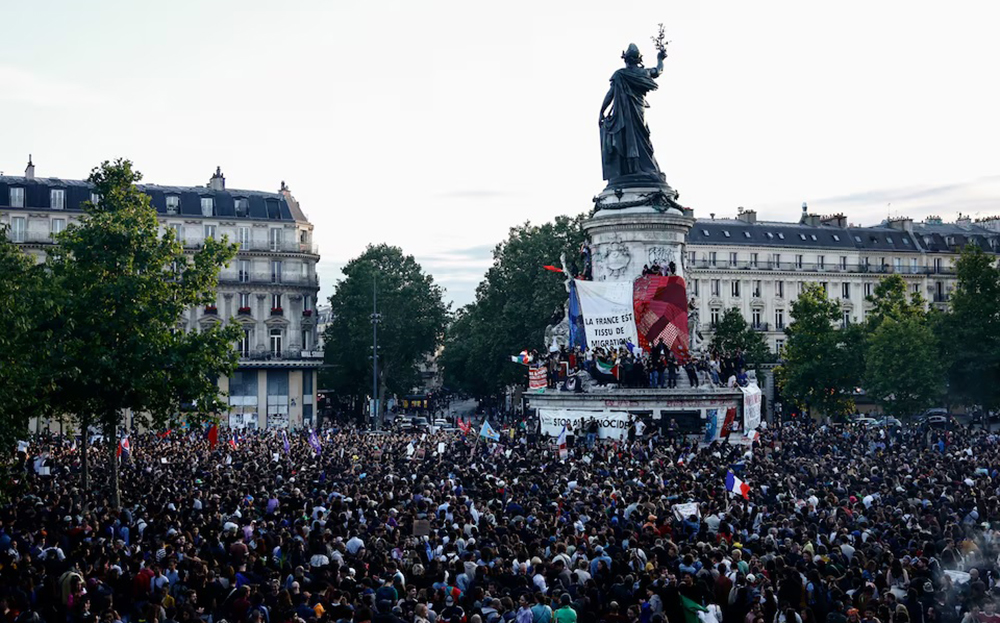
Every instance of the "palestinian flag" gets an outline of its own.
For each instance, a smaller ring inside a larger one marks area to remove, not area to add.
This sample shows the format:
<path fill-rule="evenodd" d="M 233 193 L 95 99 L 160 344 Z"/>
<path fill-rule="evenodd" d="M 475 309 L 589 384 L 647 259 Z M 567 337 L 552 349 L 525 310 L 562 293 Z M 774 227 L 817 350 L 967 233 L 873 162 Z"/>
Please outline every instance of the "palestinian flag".
<path fill-rule="evenodd" d="M 708 612 L 707 608 L 683 595 L 679 595 L 685 623 L 701 623 L 697 612 Z"/>
<path fill-rule="evenodd" d="M 595 364 L 598 372 L 605 375 L 609 375 L 619 379 L 619 367 L 617 363 L 605 362 L 599 359 L 595 359 Z"/>

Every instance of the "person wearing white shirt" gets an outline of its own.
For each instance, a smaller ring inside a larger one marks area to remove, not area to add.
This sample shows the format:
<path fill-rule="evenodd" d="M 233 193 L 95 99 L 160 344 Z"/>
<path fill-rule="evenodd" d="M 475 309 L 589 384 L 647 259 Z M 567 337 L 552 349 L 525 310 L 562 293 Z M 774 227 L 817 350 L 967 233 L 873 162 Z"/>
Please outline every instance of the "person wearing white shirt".
<path fill-rule="evenodd" d="M 346 544 L 346 549 L 352 556 L 357 554 L 358 551 L 365 546 L 364 542 L 357 536 L 353 536 Z"/>

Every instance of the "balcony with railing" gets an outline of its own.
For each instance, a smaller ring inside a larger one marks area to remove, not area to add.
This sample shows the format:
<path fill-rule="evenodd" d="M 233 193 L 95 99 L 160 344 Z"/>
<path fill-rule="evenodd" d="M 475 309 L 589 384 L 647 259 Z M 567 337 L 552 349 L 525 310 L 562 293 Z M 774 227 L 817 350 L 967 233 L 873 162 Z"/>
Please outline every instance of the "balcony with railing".
<path fill-rule="evenodd" d="M 743 261 L 731 262 L 723 260 L 712 261 L 707 259 L 701 259 L 689 263 L 687 267 L 694 270 L 745 271 L 768 271 L 822 273 L 834 274 L 838 273 L 871 274 L 927 275 L 932 274 L 952 275 L 956 270 L 952 267 L 944 267 L 903 265 L 851 263 L 846 264 L 822 262 L 770 261 Z"/>
<path fill-rule="evenodd" d="M 770 330 L 768 322 L 759 322 L 757 323 L 751 323 L 750 326 L 752 330 L 760 332 L 767 332 Z"/>
<path fill-rule="evenodd" d="M 278 286 L 309 287 L 319 287 L 319 280 L 317 275 L 308 275 L 304 276 L 300 274 L 283 273 L 277 276 L 277 281 L 272 273 L 237 271 L 237 274 L 223 272 L 220 276 L 219 281 L 220 285 L 231 286 L 237 286 L 241 285 L 252 286 L 258 285 L 271 287 Z"/>
<path fill-rule="evenodd" d="M 309 365 L 316 366 L 322 363 L 324 355 L 323 350 L 310 350 L 294 349 L 280 350 L 259 349 L 255 350 L 239 350 L 239 360 L 241 364 L 270 365 L 287 367 L 293 365 Z"/>

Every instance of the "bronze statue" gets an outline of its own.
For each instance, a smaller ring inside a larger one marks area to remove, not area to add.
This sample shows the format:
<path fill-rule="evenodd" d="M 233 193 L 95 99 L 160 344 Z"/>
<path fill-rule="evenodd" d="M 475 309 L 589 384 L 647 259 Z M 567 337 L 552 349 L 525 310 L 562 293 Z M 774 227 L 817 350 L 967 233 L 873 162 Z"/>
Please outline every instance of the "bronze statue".
<path fill-rule="evenodd" d="M 645 122 L 646 94 L 659 86 L 655 81 L 662 72 L 666 49 L 661 27 L 660 40 L 654 39 L 657 44 L 657 66 L 651 70 L 643 66 L 641 53 L 634 43 L 621 55 L 627 66 L 616 71 L 610 79 L 611 86 L 602 103 L 599 122 L 602 151 L 603 175 L 609 188 L 636 187 L 662 187 L 669 188 L 654 156 L 649 129 Z"/>

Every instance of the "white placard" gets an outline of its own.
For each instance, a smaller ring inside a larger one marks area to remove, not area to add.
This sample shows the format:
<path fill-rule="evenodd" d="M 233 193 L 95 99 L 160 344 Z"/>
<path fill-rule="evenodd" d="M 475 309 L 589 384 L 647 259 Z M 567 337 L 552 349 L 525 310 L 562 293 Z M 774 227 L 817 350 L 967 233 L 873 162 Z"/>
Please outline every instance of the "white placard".
<path fill-rule="evenodd" d="M 744 418 L 744 433 L 748 435 L 753 430 L 760 426 L 761 418 L 761 391 L 757 385 L 752 383 L 746 387 L 739 387 L 744 395 L 744 402 L 743 406 Z"/>
<path fill-rule="evenodd" d="M 639 344 L 634 317 L 633 294 L 633 285 L 632 281 L 622 282 L 601 282 L 577 280 L 576 285 L 582 312 L 588 348 L 616 348 L 627 343 Z"/>

